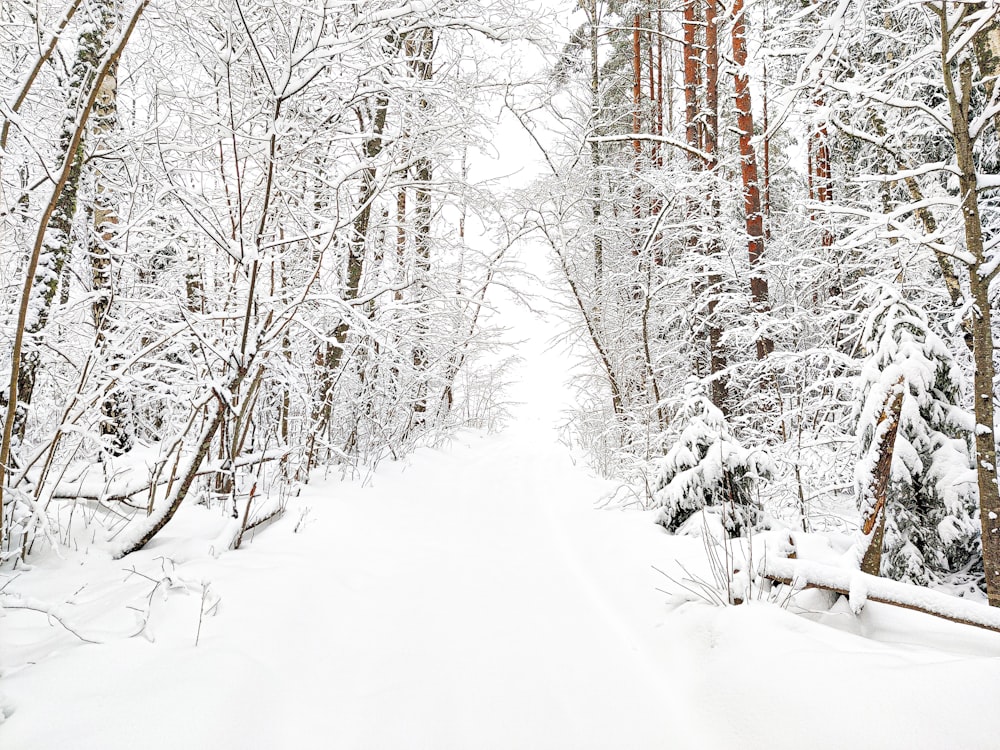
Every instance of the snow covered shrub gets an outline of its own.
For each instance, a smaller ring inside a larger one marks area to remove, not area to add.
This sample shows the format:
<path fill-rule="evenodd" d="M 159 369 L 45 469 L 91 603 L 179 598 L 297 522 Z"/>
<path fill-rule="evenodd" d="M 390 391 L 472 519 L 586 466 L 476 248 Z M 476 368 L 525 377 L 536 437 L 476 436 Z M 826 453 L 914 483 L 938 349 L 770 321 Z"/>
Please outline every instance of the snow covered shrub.
<path fill-rule="evenodd" d="M 978 506 L 972 444 L 973 416 L 960 406 L 962 374 L 946 344 L 931 330 L 925 311 L 902 298 L 894 288 L 882 287 L 866 316 L 861 340 L 867 356 L 858 379 L 856 445 L 858 460 L 855 477 L 860 505 L 870 501 L 862 490 L 870 484 L 878 456 L 874 438 L 879 417 L 891 389 L 903 380 L 904 390 L 886 500 L 886 528 L 881 567 L 884 576 L 925 586 L 951 573 L 967 572 L 980 558 Z M 860 507 L 862 514 L 871 509 Z"/>
<path fill-rule="evenodd" d="M 687 397 L 674 419 L 674 425 L 680 428 L 679 437 L 659 463 L 653 494 L 654 504 L 660 508 L 656 521 L 670 531 L 676 531 L 686 520 L 703 507 L 718 507 L 721 511 L 724 527 L 732 537 L 763 526 L 763 511 L 754 493 L 759 481 L 770 479 L 774 473 L 771 459 L 764 450 L 744 448 L 734 435 L 722 412 L 706 397 L 700 387 L 689 385 Z"/>

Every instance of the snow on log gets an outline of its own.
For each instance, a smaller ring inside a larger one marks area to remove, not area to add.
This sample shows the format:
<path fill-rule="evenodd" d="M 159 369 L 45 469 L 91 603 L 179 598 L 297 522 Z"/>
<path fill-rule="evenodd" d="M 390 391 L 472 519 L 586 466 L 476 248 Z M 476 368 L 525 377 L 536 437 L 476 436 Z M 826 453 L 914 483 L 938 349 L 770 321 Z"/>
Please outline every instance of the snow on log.
<path fill-rule="evenodd" d="M 766 559 L 760 566 L 760 575 L 775 582 L 790 585 L 798 589 L 815 588 L 832 591 L 848 596 L 852 610 L 858 614 L 868 600 L 913 610 L 955 622 L 1000 632 L 1000 608 L 995 608 L 921 587 L 867 574 L 861 571 L 808 561 L 780 558 Z"/>
<path fill-rule="evenodd" d="M 285 506 L 282 505 L 253 520 L 245 520 L 243 525 L 235 536 L 230 544 L 230 549 L 233 550 L 239 549 L 245 535 L 249 531 L 259 532 L 276 521 L 281 518 L 285 510 Z"/>

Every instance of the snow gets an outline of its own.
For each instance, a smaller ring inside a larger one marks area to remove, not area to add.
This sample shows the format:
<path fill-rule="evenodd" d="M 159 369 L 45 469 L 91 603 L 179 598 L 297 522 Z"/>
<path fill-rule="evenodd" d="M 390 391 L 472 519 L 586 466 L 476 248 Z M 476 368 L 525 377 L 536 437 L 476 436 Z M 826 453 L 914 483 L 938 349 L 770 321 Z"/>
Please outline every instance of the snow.
<path fill-rule="evenodd" d="M 993 748 L 991 718 L 1000 671 L 1000 635 L 871 603 L 857 616 L 813 590 L 796 594 L 784 608 L 763 600 L 732 608 L 670 598 L 658 590 L 675 588 L 660 572 L 711 580 L 702 539 L 668 535 L 653 523 L 653 511 L 599 509 L 617 485 L 594 477 L 561 442 L 555 426 L 569 397 L 563 381 L 573 364 L 547 345 L 552 324 L 500 298 L 497 302 L 525 361 L 512 396 L 518 401 L 510 427 L 496 435 L 462 432 L 446 448 L 426 449 L 358 479 L 318 481 L 291 503 L 284 517 L 235 552 L 225 551 L 226 521 L 198 506 L 185 507 L 149 548 L 120 561 L 68 551 L 3 580 L 1 629 L 0 744 L 5 750 L 337 748 L 631 748 L 841 748 L 848 744 L 885 748 Z M 828 561 L 843 553 L 817 535 L 799 535 L 799 552 Z M 41 612 L 45 602 L 90 645 Z M 875 593 L 871 581 L 850 585 L 851 599 Z M 30 591 L 36 610 L 9 608 Z"/>

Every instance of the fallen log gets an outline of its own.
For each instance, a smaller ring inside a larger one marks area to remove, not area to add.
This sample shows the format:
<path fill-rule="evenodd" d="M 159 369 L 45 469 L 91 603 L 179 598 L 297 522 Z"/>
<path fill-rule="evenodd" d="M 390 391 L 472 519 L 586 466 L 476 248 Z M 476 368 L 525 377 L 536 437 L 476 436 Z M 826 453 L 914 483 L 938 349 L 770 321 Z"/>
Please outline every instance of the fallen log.
<path fill-rule="evenodd" d="M 168 479 L 151 480 L 145 477 L 133 480 L 108 481 L 104 476 L 96 473 L 92 476 L 84 475 L 81 479 L 60 482 L 50 493 L 51 500 L 79 500 L 95 502 L 123 502 L 149 490 L 154 486 L 160 487 L 169 483 Z M 291 449 L 283 447 L 239 456 L 232 460 L 219 460 L 203 463 L 195 473 L 199 477 L 217 474 L 251 465 L 280 460 L 289 454 Z"/>
<path fill-rule="evenodd" d="M 809 561 L 782 558 L 766 559 L 758 569 L 761 576 L 773 582 L 792 586 L 796 589 L 818 589 L 830 591 L 847 596 L 854 614 L 860 613 L 868 600 L 919 612 L 958 623 L 1000 632 L 1000 609 L 917 586 L 867 574 L 860 571 Z"/>
<path fill-rule="evenodd" d="M 249 531 L 260 531 L 279 519 L 283 514 L 285 510 L 285 506 L 281 505 L 257 519 L 247 522 L 240 530 L 233 539 L 230 545 L 230 550 L 237 550 L 241 545 L 245 534 Z"/>

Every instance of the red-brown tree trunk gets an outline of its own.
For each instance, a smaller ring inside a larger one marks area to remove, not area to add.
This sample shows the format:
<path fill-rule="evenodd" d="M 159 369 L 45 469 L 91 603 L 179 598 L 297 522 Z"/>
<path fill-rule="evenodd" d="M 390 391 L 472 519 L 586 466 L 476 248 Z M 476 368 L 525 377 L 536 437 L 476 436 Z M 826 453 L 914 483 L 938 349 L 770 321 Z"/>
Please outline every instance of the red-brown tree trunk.
<path fill-rule="evenodd" d="M 636 12 L 633 22 L 632 50 L 633 72 L 633 134 L 637 137 L 633 138 L 634 163 L 633 168 L 637 177 L 641 169 L 641 160 L 642 150 L 640 137 L 642 122 L 641 111 L 642 89 L 641 24 L 641 15 Z M 638 179 L 635 180 L 633 192 L 633 202 L 632 211 L 635 222 L 632 233 L 636 236 L 636 243 L 633 248 L 633 254 L 638 255 L 639 251 L 638 237 L 640 220 L 642 216 L 642 196 Z"/>
<path fill-rule="evenodd" d="M 698 114 L 699 58 L 696 46 L 698 25 L 696 11 L 697 0 L 687 0 L 683 6 L 682 17 L 684 91 L 685 107 L 685 132 L 687 144 L 693 149 L 700 149 Z M 688 157 L 693 167 L 701 166 L 696 152 L 688 151 Z"/>
<path fill-rule="evenodd" d="M 663 27 L 662 9 L 657 2 L 657 68 L 656 131 L 658 135 L 662 136 L 663 132 L 664 112 L 664 97 L 663 93 L 664 81 Z M 662 153 L 658 150 L 658 157 L 657 162 L 658 166 L 662 166 Z"/>
<path fill-rule="evenodd" d="M 655 109 L 656 97 L 656 68 L 654 55 L 655 45 L 652 29 L 652 10 L 648 17 L 650 27 L 646 33 L 647 46 L 648 92 L 649 101 L 647 106 L 649 121 L 649 132 L 657 134 Z M 651 151 L 651 162 L 655 164 L 658 158 L 659 144 L 654 142 Z"/>
<path fill-rule="evenodd" d="M 767 68 L 766 63 L 763 68 L 762 99 L 763 112 L 762 127 L 764 133 L 763 144 L 763 181 L 762 208 L 764 216 L 764 233 L 766 242 L 771 239 L 771 169 L 769 123 L 769 96 Z"/>
<path fill-rule="evenodd" d="M 718 165 L 718 77 L 719 65 L 717 13 L 714 0 L 707 0 L 705 7 L 705 105 L 702 147 L 707 156 L 705 165 L 708 170 L 714 172 Z M 709 190 L 709 198 L 715 201 L 713 185 Z"/>
<path fill-rule="evenodd" d="M 633 35 L 633 133 L 637 136 L 641 131 L 642 66 L 641 53 L 641 16 L 637 13 L 634 17 Z M 637 165 L 641 154 L 641 140 L 637 137 L 632 141 Z"/>
<path fill-rule="evenodd" d="M 735 79 L 735 97 L 744 199 L 745 218 L 751 276 L 750 282 L 752 299 L 756 312 L 765 312 L 769 305 L 768 284 L 759 267 L 764 251 L 764 225 L 756 154 L 751 141 L 754 131 L 751 94 L 746 66 L 747 56 L 745 15 L 743 11 L 743 0 L 734 0 L 732 32 L 733 57 L 737 67 Z M 759 336 L 757 343 L 757 358 L 764 359 L 773 349 L 773 343 L 767 336 Z"/>
<path fill-rule="evenodd" d="M 876 427 L 876 463 L 868 486 L 861 489 L 866 496 L 862 499 L 865 504 L 861 530 L 866 542 L 861 561 L 861 571 L 876 576 L 880 575 L 882 551 L 884 540 L 887 496 L 895 444 L 905 390 L 904 379 L 900 378 L 896 385 L 889 393 Z M 888 423 L 887 429 L 881 430 L 883 423 Z"/>

